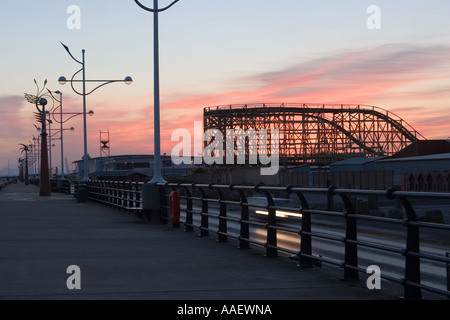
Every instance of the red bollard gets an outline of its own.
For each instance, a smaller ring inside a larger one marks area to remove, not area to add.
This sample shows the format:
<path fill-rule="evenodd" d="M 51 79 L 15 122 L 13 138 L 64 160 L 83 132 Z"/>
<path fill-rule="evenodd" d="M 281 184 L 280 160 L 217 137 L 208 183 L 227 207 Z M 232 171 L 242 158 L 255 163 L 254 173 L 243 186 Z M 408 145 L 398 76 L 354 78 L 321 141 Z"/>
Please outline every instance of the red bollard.
<path fill-rule="evenodd" d="M 170 218 L 174 228 L 179 228 L 180 226 L 180 193 L 176 191 L 172 191 L 169 196 L 169 206 Z"/>

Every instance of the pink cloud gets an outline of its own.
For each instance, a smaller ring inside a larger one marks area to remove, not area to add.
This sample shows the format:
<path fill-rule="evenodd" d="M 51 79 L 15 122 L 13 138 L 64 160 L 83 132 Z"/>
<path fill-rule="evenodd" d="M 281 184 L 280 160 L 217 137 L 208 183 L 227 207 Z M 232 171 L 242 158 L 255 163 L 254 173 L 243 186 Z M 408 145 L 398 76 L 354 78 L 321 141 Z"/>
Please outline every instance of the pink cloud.
<path fill-rule="evenodd" d="M 172 132 L 180 127 L 193 131 L 194 121 L 203 121 L 203 108 L 210 106 L 237 104 L 268 103 L 319 103 L 375 105 L 395 113 L 412 125 L 425 136 L 431 139 L 440 138 L 444 139 L 449 136 L 450 118 L 447 111 L 450 107 L 450 99 L 447 88 L 450 77 L 450 65 L 448 61 L 450 54 L 450 47 L 440 45 L 426 46 L 402 45 L 386 45 L 375 49 L 332 53 L 329 57 L 294 63 L 277 71 L 259 73 L 246 77 L 233 79 L 232 83 L 223 83 L 231 89 L 213 93 L 194 92 L 189 94 L 181 94 L 174 91 L 162 92 L 161 107 L 161 132 L 162 152 L 169 153 L 176 142 L 171 142 Z M 128 101 L 116 101 L 112 107 L 108 101 L 98 104 L 94 118 L 89 118 L 89 153 L 93 156 L 99 156 L 99 132 L 110 129 L 112 154 L 147 154 L 153 152 L 153 106 L 142 101 L 152 101 L 151 95 Z M 22 128 L 31 128 L 22 133 L 24 138 L 31 137 L 33 120 L 30 112 L 22 112 L 26 102 L 19 96 L 0 97 L 0 107 L 5 116 L 0 119 L 0 134 L 11 141 L 6 149 L 16 153 L 17 143 L 21 142 L 21 135 L 11 129 L 11 122 Z M 76 133 L 66 135 L 68 159 L 77 160 L 82 157 L 82 122 L 80 117 L 69 124 L 76 127 Z M 66 99 L 67 111 L 79 109 L 80 101 L 78 96 Z"/>

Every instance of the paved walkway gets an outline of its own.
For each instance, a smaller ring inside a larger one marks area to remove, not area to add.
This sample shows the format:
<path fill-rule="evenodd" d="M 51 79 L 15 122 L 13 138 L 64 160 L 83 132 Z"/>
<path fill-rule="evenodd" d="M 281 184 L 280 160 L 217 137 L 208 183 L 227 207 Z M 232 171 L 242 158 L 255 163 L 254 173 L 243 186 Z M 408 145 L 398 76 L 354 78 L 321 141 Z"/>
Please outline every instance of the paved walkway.
<path fill-rule="evenodd" d="M 136 217 L 95 203 L 79 203 L 71 196 L 59 194 L 46 198 L 38 197 L 38 187 L 13 184 L 0 191 L 0 300 L 45 300 L 49 299 L 66 300 L 74 299 L 93 300 L 245 300 L 343 300 L 398 299 L 403 293 L 402 287 L 382 281 L 382 289 L 373 291 L 367 289 L 364 274 L 357 283 L 341 281 L 343 270 L 325 265 L 321 268 L 299 269 L 294 261 L 284 258 L 265 258 L 258 249 L 240 250 L 231 243 L 219 244 L 212 238 L 198 238 L 195 233 L 186 233 L 179 229 L 174 229 L 166 225 L 146 224 Z M 81 268 L 81 290 L 68 290 L 66 282 L 71 275 L 67 273 L 67 268 L 73 264 Z"/>

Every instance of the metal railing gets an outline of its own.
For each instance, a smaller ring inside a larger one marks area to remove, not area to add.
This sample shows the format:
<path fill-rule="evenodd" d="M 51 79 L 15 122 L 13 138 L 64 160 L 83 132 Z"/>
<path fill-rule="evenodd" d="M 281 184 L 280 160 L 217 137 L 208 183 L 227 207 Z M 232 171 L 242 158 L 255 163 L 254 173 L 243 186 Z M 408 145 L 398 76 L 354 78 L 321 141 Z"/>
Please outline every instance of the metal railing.
<path fill-rule="evenodd" d="M 265 256 L 276 257 L 281 252 L 288 254 L 291 258 L 297 260 L 301 268 L 309 268 L 322 262 L 340 267 L 344 270 L 344 280 L 359 280 L 359 273 L 366 273 L 367 269 L 359 264 L 358 253 L 362 247 L 386 254 L 395 254 L 403 259 L 404 270 L 401 277 L 382 272 L 381 278 L 404 286 L 404 299 L 421 299 L 423 290 L 450 298 L 450 259 L 448 255 L 420 251 L 422 229 L 450 231 L 450 225 L 425 222 L 420 221 L 412 203 L 423 198 L 425 206 L 428 200 L 439 199 L 450 205 L 450 194 L 437 193 L 403 192 L 392 189 L 384 191 L 345 189 L 331 187 L 327 189 L 319 188 L 299 188 L 291 186 L 285 187 L 184 184 L 171 184 L 158 184 L 161 196 L 161 219 L 169 224 L 169 196 L 172 191 L 180 191 L 182 202 L 182 224 L 187 232 L 192 232 L 197 228 L 203 238 L 209 236 L 211 232 L 217 234 L 217 242 L 226 242 L 230 239 L 238 240 L 240 249 L 249 249 L 252 244 L 265 248 Z M 88 183 L 89 189 L 89 199 L 142 216 L 142 183 L 112 182 L 93 181 Z M 396 203 L 403 211 L 404 219 L 397 219 L 361 214 L 356 199 L 359 197 L 375 197 Z M 358 226 L 363 223 L 370 224 L 383 223 L 405 228 L 404 239 L 396 241 L 397 245 L 387 244 L 373 236 L 367 240 L 357 238 L 361 233 Z M 443 264 L 447 280 L 447 289 L 422 283 L 421 275 L 421 259 Z M 343 259 L 339 260 L 325 256 L 314 254 L 313 239 L 320 239 L 339 244 L 343 250 Z M 312 231 L 317 217 L 327 217 L 326 219 L 342 219 L 343 235 L 337 235 L 333 232 Z M 288 233 L 298 238 L 299 247 L 292 249 L 280 245 L 279 233 Z M 288 224 L 282 223 L 277 215 L 279 210 L 300 213 L 303 217 Z M 276 206 L 276 196 L 296 198 L 301 207 L 285 206 Z M 249 199 L 254 194 L 263 195 L 268 203 L 263 205 L 250 203 Z M 313 205 L 311 199 L 315 194 L 324 196 L 326 200 L 322 206 Z M 263 228 L 266 233 L 262 240 L 253 236 L 251 230 L 256 227 Z M 254 209 L 267 210 L 265 220 L 253 219 Z M 229 214 L 230 207 L 239 208 L 238 215 Z M 230 224 L 239 225 L 238 230 L 230 228 Z"/>
<path fill-rule="evenodd" d="M 1 180 L 0 183 L 0 190 L 4 188 L 8 185 L 8 181 L 6 180 Z"/>
<path fill-rule="evenodd" d="M 117 208 L 123 211 L 136 214 L 136 215 L 141 216 L 142 206 L 142 191 L 143 183 L 135 182 L 94 181 L 88 182 L 88 199 L 113 207 Z"/>

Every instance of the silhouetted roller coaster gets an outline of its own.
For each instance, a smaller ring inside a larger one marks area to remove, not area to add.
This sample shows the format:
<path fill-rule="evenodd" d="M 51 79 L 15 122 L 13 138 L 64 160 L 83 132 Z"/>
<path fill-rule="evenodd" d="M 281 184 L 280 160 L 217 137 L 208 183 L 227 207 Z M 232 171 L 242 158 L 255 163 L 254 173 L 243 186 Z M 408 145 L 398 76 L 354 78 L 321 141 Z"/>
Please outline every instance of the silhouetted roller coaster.
<path fill-rule="evenodd" d="M 254 104 L 250 105 L 236 105 L 209 107 L 204 109 L 204 130 L 219 129 L 224 135 L 229 129 L 246 131 L 250 129 L 271 131 L 275 129 L 279 129 L 280 147 L 279 151 L 281 162 L 289 165 L 308 164 L 326 165 L 341 160 L 358 157 L 376 157 L 392 155 L 414 142 L 425 138 L 404 120 L 392 112 L 375 106 L 353 105 L 284 104 L 283 104 Z M 250 151 L 247 147 L 247 152 L 258 152 L 258 150 Z M 247 143 L 252 146 L 258 144 Z"/>

